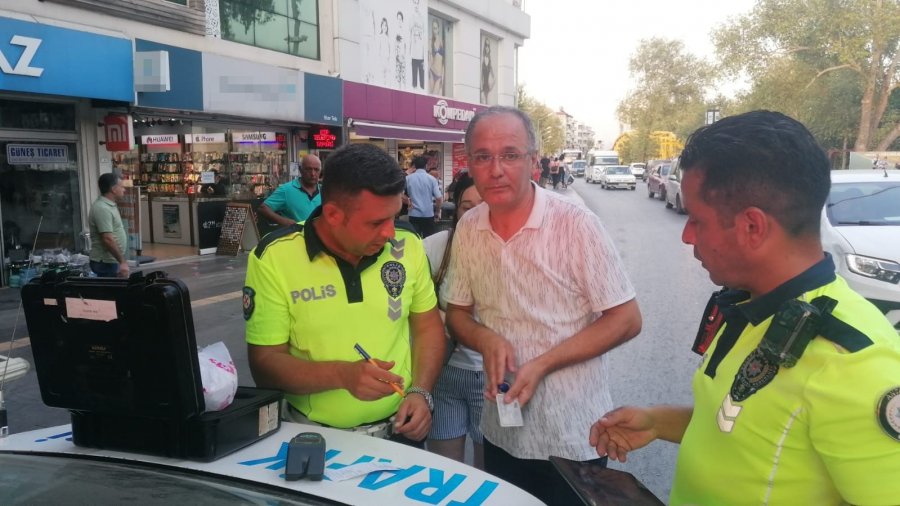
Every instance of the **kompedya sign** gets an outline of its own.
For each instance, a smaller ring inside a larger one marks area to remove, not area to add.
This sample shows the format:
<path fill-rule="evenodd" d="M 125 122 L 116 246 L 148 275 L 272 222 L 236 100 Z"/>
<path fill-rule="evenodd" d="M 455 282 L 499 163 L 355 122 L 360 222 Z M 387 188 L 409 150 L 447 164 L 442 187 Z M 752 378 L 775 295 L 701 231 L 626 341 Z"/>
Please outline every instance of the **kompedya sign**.
<path fill-rule="evenodd" d="M 443 99 L 439 99 L 433 106 L 433 116 L 441 125 L 445 125 L 451 120 L 469 122 L 474 116 L 476 111 L 473 109 L 464 109 L 450 106 L 447 101 Z"/>

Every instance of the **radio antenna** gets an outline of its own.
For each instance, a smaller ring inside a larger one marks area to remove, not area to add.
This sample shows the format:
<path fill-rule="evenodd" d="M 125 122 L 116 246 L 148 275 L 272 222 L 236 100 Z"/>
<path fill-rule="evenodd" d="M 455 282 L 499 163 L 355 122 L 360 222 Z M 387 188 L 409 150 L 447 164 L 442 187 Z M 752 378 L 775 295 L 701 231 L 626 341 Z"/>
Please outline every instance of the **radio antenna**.
<path fill-rule="evenodd" d="M 4 389 L 9 366 L 12 359 L 11 355 L 15 341 L 20 312 L 22 311 L 22 298 L 20 293 L 20 298 L 16 313 L 16 316 L 7 352 L 3 373 L 0 377 L 0 438 L 4 438 L 9 435 L 8 419 L 8 415 L 5 404 L 4 393 Z M 43 221 L 43 217 L 41 214 L 35 235 L 32 249 L 29 255 L 29 260 L 27 268 L 30 269 L 33 265 L 34 255 L 37 241 Z"/>

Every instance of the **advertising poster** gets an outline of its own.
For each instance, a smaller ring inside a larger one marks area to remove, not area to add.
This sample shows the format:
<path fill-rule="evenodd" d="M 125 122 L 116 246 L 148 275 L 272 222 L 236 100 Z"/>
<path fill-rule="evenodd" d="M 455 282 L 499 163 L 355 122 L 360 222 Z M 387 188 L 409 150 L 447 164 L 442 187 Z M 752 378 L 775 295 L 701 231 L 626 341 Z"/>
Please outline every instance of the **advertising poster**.
<path fill-rule="evenodd" d="M 465 144 L 461 143 L 454 143 L 452 147 L 452 174 L 454 181 L 458 172 L 462 170 L 467 170 L 467 159 L 465 147 Z"/>
<path fill-rule="evenodd" d="M 428 0 L 360 0 L 360 44 L 362 67 L 362 79 L 364 83 L 400 90 L 421 93 L 428 93 L 426 47 L 428 43 Z"/>
<path fill-rule="evenodd" d="M 492 105 L 496 105 L 498 100 L 497 73 L 497 64 L 498 44 L 497 40 L 482 33 L 481 40 L 481 58 L 480 75 L 481 103 Z"/>
<path fill-rule="evenodd" d="M 164 237 L 171 238 L 181 238 L 180 218 L 179 213 L 179 206 L 176 204 L 162 204 L 163 225 Z"/>

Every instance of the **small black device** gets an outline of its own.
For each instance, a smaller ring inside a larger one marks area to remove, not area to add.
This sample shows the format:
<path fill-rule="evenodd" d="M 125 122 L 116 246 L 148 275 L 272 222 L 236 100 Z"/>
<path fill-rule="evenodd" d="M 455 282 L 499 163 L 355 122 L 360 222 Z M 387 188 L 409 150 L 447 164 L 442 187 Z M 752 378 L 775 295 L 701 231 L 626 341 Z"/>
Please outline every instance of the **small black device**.
<path fill-rule="evenodd" d="M 285 472 L 285 481 L 295 481 L 305 478 L 315 481 L 319 481 L 323 479 L 324 474 L 326 445 L 324 437 L 320 434 L 315 432 L 301 432 L 289 441 Z"/>

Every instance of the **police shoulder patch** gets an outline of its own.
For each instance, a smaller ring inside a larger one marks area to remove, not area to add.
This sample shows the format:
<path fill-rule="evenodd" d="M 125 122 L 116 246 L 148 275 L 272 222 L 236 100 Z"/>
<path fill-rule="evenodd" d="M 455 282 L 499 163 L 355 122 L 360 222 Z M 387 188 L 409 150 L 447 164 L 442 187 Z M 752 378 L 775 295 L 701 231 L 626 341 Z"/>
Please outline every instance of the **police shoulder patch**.
<path fill-rule="evenodd" d="M 245 321 L 250 319 L 252 315 L 255 308 L 255 292 L 252 288 L 248 286 L 244 286 L 242 290 L 242 305 L 243 317 Z"/>
<path fill-rule="evenodd" d="M 900 442 L 900 385 L 889 390 L 883 394 L 878 403 L 876 412 L 879 423 L 884 431 L 893 439 Z"/>

